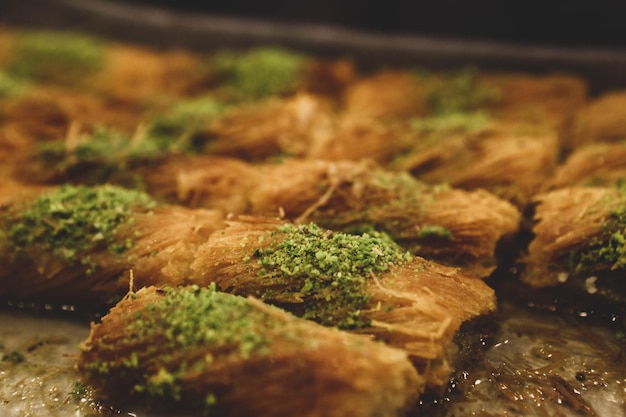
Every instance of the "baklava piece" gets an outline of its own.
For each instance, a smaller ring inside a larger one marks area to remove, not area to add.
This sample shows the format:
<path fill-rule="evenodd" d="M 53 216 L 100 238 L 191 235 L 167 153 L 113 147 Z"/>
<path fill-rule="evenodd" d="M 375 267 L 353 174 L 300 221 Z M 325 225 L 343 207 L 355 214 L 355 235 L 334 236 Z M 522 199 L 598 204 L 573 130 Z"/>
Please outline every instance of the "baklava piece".
<path fill-rule="evenodd" d="M 414 119 L 412 125 L 414 144 L 410 149 L 400 155 L 389 165 L 391 169 L 408 171 L 417 178 L 428 183 L 447 183 L 454 187 L 468 190 L 485 189 L 504 199 L 512 202 L 522 210 L 526 207 L 535 193 L 539 191 L 556 169 L 559 152 L 558 134 L 553 130 L 530 125 L 498 122 L 484 113 L 467 113 L 427 118 Z"/>
<path fill-rule="evenodd" d="M 626 301 L 626 294 L 623 277 L 626 266 L 624 229 L 626 224 L 626 195 L 623 188 L 613 187 L 608 188 L 596 187 L 570 187 L 544 193 L 538 196 L 534 219 L 536 223 L 533 229 L 534 237 L 528 248 L 528 255 L 523 261 L 525 269 L 521 279 L 535 287 L 554 286 L 565 283 L 577 287 L 590 294 L 601 293 L 610 299 L 621 302 Z"/>
<path fill-rule="evenodd" d="M 423 388 L 423 378 L 419 376 L 402 350 L 391 348 L 363 337 L 327 328 L 297 317 L 256 300 L 193 287 L 159 289 L 148 287 L 131 294 L 121 301 L 97 324 L 93 325 L 88 339 L 82 344 L 77 368 L 84 382 L 94 387 L 98 396 L 117 405 L 132 398 L 177 411 L 198 410 L 209 415 L 278 417 L 296 413 L 302 416 L 353 416 L 357 417 L 402 416 L 414 404 Z"/>
<path fill-rule="evenodd" d="M 133 285 L 133 275 L 137 286 L 149 285 L 154 278 L 156 283 L 177 285 L 184 283 L 197 246 L 205 241 L 210 233 L 224 226 L 221 213 L 209 210 L 193 210 L 180 207 L 159 205 L 143 193 L 112 186 L 90 187 L 64 186 L 27 199 L 22 198 L 3 208 L 1 213 L 0 256 L 4 267 L 0 273 L 0 298 L 57 304 L 63 303 L 91 307 L 110 305 Z"/>
<path fill-rule="evenodd" d="M 571 150 L 580 147 L 581 145 L 596 142 L 616 142 L 626 140 L 626 128 L 623 122 L 626 117 L 626 91 L 611 91 L 603 94 L 590 100 L 586 105 L 577 112 L 574 126 L 568 140 L 565 144 L 567 148 Z"/>
<path fill-rule="evenodd" d="M 574 150 L 556 170 L 554 175 L 546 185 L 546 190 L 575 186 L 613 186 L 618 184 L 626 178 L 626 142 L 616 142 L 614 143 L 591 143 L 581 146 Z"/>

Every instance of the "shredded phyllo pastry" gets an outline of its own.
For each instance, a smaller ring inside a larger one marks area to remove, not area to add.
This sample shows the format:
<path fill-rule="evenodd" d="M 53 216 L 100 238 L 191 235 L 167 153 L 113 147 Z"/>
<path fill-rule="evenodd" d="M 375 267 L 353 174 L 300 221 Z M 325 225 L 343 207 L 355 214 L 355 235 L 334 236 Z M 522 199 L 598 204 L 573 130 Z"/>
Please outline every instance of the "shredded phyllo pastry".
<path fill-rule="evenodd" d="M 282 310 L 265 304 L 253 298 L 245 298 L 217 292 L 214 285 L 207 288 L 193 287 L 162 288 L 148 287 L 127 295 L 99 324 L 93 326 L 90 336 L 82 345 L 77 365 L 86 382 L 91 384 L 103 394 L 118 399 L 131 396 L 177 403 L 177 410 L 195 408 L 230 416 L 272 416 L 289 415 L 295 410 L 306 416 L 374 416 L 378 415 L 401 416 L 408 410 L 423 389 L 424 382 L 412 365 L 404 351 L 374 342 L 364 337 L 337 331 L 294 316 Z"/>
<path fill-rule="evenodd" d="M 466 364 L 479 355 L 496 313 L 496 285 L 503 275 L 532 292 L 562 287 L 623 305 L 626 295 L 623 276 L 626 269 L 626 92 L 588 96 L 586 81 L 574 75 L 498 73 L 472 67 L 433 71 L 420 68 L 382 68 L 365 71 L 349 59 L 326 59 L 276 46 L 205 52 L 152 49 L 79 34 L 0 28 L 0 298 L 13 302 L 68 304 L 99 314 L 77 356 L 76 369 L 83 385 L 93 388 L 97 399 L 115 407 L 130 403 L 225 416 L 405 416 L 426 396 L 437 398 Z M 560 394 L 569 382 L 554 374 Z"/>

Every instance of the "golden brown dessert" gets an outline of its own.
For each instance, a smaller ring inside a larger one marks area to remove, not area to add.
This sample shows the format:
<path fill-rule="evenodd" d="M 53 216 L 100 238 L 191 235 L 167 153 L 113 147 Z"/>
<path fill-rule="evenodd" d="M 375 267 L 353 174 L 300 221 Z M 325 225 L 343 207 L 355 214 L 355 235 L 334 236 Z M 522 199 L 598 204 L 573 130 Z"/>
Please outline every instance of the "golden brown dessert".
<path fill-rule="evenodd" d="M 336 331 L 296 317 L 253 299 L 247 299 L 196 287 L 160 289 L 149 287 L 130 294 L 116 305 L 98 324 L 92 326 L 90 337 L 82 344 L 77 367 L 84 381 L 96 388 L 100 396 L 119 404 L 125 399 L 131 398 L 164 402 L 178 411 L 197 409 L 206 413 L 233 416 L 256 416 L 279 417 L 297 413 L 304 416 L 402 416 L 415 402 L 423 387 L 423 381 L 412 366 L 405 353 L 359 336 Z"/>
<path fill-rule="evenodd" d="M 568 149 L 573 149 L 585 144 L 597 142 L 612 142 L 623 141 L 626 137 L 626 129 L 624 126 L 623 121 L 626 114 L 626 92 L 622 91 L 610 91 L 592 99 L 582 108 L 577 112 L 575 122 L 569 139 L 566 144 Z"/>
<path fill-rule="evenodd" d="M 575 75 L 563 74 L 556 74 L 534 75 L 515 73 L 509 74 L 488 74 L 484 76 L 477 75 L 478 79 L 483 80 L 485 87 L 492 91 L 500 91 L 496 100 L 493 100 L 485 105 L 485 109 L 497 119 L 512 122 L 523 122 L 540 126 L 553 128 L 557 131 L 562 142 L 567 140 L 566 136 L 579 110 L 584 107 L 588 99 L 588 87 L 585 80 Z"/>
<path fill-rule="evenodd" d="M 447 183 L 456 188 L 470 190 L 485 189 L 500 197 L 512 202 L 522 209 L 526 207 L 534 194 L 540 190 L 553 173 L 557 165 L 559 152 L 559 139 L 555 130 L 524 124 L 505 123 L 499 122 L 483 113 L 467 113 L 434 118 L 414 119 L 413 124 L 415 139 L 412 148 L 400 156 L 390 165 L 395 169 L 408 171 L 420 180 L 430 183 Z"/>
<path fill-rule="evenodd" d="M 534 237 L 530 244 L 527 257 L 524 259 L 525 269 L 523 276 L 524 281 L 536 287 L 552 286 L 572 282 L 591 294 L 606 289 L 606 294 L 609 298 L 624 300 L 623 272 L 626 266 L 626 260 L 624 248 L 624 235 L 626 195 L 622 187 L 567 187 L 537 196 L 538 203 L 534 217 L 536 223 L 533 229 Z"/>
<path fill-rule="evenodd" d="M 305 156 L 316 142 L 326 140 L 336 129 L 332 111 L 332 104 L 327 99 L 303 93 L 287 98 L 270 98 L 263 101 L 250 103 L 235 107 L 201 130 L 200 137 L 206 137 L 206 153 L 231 156 L 254 161 L 262 160 L 282 154 Z"/>
<path fill-rule="evenodd" d="M 221 211 L 225 214 L 238 214 L 247 213 L 250 209 L 250 196 L 260 180 L 258 168 L 237 158 L 213 157 L 177 157 L 146 167 L 141 167 L 136 171 L 142 179 L 149 194 L 168 202 L 195 208 L 203 207 Z"/>
<path fill-rule="evenodd" d="M 459 70 L 437 71 L 429 71 L 421 69 L 407 70 L 380 70 L 373 75 L 363 77 L 351 83 L 344 93 L 344 101 L 347 112 L 359 114 L 367 118 L 398 119 L 410 117 L 424 117 L 436 115 L 470 113 L 478 111 L 486 112 L 501 121 L 520 122 L 549 126 L 560 131 L 569 126 L 576 111 L 583 106 L 588 97 L 586 81 L 573 75 L 559 74 L 532 75 L 517 73 L 502 73 L 482 71 L 472 67 L 467 67 Z"/>
<path fill-rule="evenodd" d="M 343 95 L 343 102 L 347 112 L 368 119 L 392 119 L 421 116 L 430 112 L 427 96 L 428 86 L 415 74 L 409 71 L 403 71 L 381 70 L 375 74 L 362 77 L 349 85 Z"/>
<path fill-rule="evenodd" d="M 199 131 L 198 138 L 205 143 L 202 153 L 237 157 L 252 161 L 260 161 L 283 156 L 302 158 L 337 160 L 356 160 L 367 158 L 383 163 L 388 162 L 397 153 L 409 146 L 410 137 L 407 133 L 406 124 L 395 121 L 387 122 L 349 111 L 341 112 L 336 102 L 326 97 L 302 92 L 283 99 L 273 98 L 233 108 Z"/>
<path fill-rule="evenodd" d="M 132 270 L 139 286 L 153 282 L 161 284 L 183 284 L 186 277 L 197 246 L 205 240 L 209 234 L 223 225 L 223 217 L 219 212 L 160 206 L 145 194 L 112 186 L 90 188 L 84 187 L 64 186 L 29 198 L 22 198 L 3 208 L 1 215 L 0 252 L 3 268 L 0 274 L 1 287 L 0 296 L 5 299 L 25 300 L 60 304 L 64 303 L 94 307 L 108 305 L 125 293 L 132 284 L 130 276 Z"/>
<path fill-rule="evenodd" d="M 382 234 L 351 235 L 323 229 L 314 224 L 296 225 L 266 218 L 246 217 L 236 221 L 229 221 L 226 229 L 215 233 L 198 249 L 190 277 L 192 282 L 203 287 L 213 282 L 219 290 L 240 295 L 256 297 L 323 324 L 372 335 L 392 346 L 406 350 L 431 389 L 439 389 L 447 383 L 460 350 L 452 341 L 462 323 L 495 311 L 494 292 L 482 281 L 468 276 L 455 269 L 437 264 L 401 251 Z"/>
<path fill-rule="evenodd" d="M 599 142 L 586 144 L 575 149 L 556 170 L 553 177 L 546 184 L 545 189 L 555 189 L 573 186 L 609 186 L 616 185 L 626 178 L 626 142 L 604 143 Z"/>

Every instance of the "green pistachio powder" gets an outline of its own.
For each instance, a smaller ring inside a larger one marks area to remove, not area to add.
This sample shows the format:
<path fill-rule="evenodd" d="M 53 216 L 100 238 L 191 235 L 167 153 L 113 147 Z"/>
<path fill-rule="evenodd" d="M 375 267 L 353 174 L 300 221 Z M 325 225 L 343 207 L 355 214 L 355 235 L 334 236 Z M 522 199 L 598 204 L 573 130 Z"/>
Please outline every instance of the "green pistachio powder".
<path fill-rule="evenodd" d="M 419 230 L 417 234 L 418 238 L 427 238 L 431 237 L 443 239 L 448 240 L 453 240 L 453 235 L 451 231 L 444 227 L 440 225 L 423 225 Z"/>
<path fill-rule="evenodd" d="M 4 71 L 0 70 L 0 99 L 5 98 L 9 98 L 14 97 L 20 94 L 24 89 L 21 81 Z"/>
<path fill-rule="evenodd" d="M 305 56 L 291 51 L 276 47 L 266 47 L 264 48 L 255 48 L 246 52 L 222 52 L 215 55 L 212 62 L 217 71 L 225 77 L 226 84 L 244 99 L 257 99 L 283 93 L 295 87 L 307 60 Z"/>
<path fill-rule="evenodd" d="M 8 72 L 18 77 L 62 84 L 74 85 L 94 74 L 102 67 L 104 60 L 104 44 L 97 39 L 75 33 L 52 31 L 31 31 L 23 33 L 18 36 L 12 51 L 11 58 L 8 64 Z"/>
<path fill-rule="evenodd" d="M 612 269 L 622 269 L 626 268 L 626 185 L 620 183 L 618 186 L 620 193 L 617 201 L 609 201 L 608 203 L 615 207 L 610 212 L 605 223 L 603 225 L 601 235 L 591 240 L 589 244 L 580 250 L 571 253 L 567 261 L 568 268 L 575 273 L 583 272 L 590 268 L 596 267 L 599 265 L 604 265 L 608 266 Z"/>
<path fill-rule="evenodd" d="M 176 103 L 167 111 L 153 121 L 145 135 L 140 141 L 135 141 L 130 136 L 110 127 L 97 126 L 91 134 L 82 141 L 70 152 L 66 147 L 64 139 L 42 144 L 38 150 L 38 156 L 45 163 L 55 165 L 60 171 L 66 171 L 81 163 L 89 163 L 97 165 L 107 165 L 114 169 L 119 169 L 119 164 L 131 161 L 139 161 L 176 153 L 191 154 L 196 151 L 190 138 L 203 126 L 222 112 L 223 108 L 216 100 L 210 97 L 204 97 L 196 99 L 183 100 Z"/>
<path fill-rule="evenodd" d="M 443 81 L 429 90 L 426 97 L 429 108 L 434 115 L 442 115 L 458 113 L 464 113 L 474 111 L 484 105 L 496 103 L 501 99 L 502 93 L 499 89 L 481 84 L 478 78 L 479 73 L 477 69 L 472 67 L 468 67 L 456 73 L 452 73 L 446 77 Z"/>
<path fill-rule="evenodd" d="M 32 201 L 25 207 L 20 206 L 12 209 L 3 218 L 4 227 L 1 236 L 3 240 L 8 240 L 8 245 L 17 257 L 22 253 L 37 248 L 50 252 L 70 266 L 83 265 L 87 267 L 87 273 L 92 273 L 96 267 L 89 255 L 89 251 L 105 245 L 112 254 L 121 255 L 134 244 L 131 239 L 119 241 L 114 234 L 119 227 L 133 221 L 133 209 L 145 210 L 155 207 L 156 203 L 149 197 L 142 193 L 113 186 L 90 187 L 65 185 L 56 190 L 42 195 Z"/>
<path fill-rule="evenodd" d="M 276 277 L 285 278 L 293 282 L 292 291 L 306 299 L 303 317 L 323 324 L 347 329 L 365 327 L 370 323 L 360 314 L 369 300 L 364 288 L 370 273 L 381 273 L 389 270 L 390 265 L 404 263 L 411 260 L 411 255 L 407 252 L 402 252 L 391 240 L 376 232 L 354 235 L 324 230 L 312 223 L 307 225 L 286 225 L 278 227 L 272 235 L 277 238 L 275 244 L 263 249 L 258 249 L 243 261 L 250 262 L 253 257 L 261 268 L 258 274 L 262 279 L 270 280 Z"/>
<path fill-rule="evenodd" d="M 153 121 L 152 131 L 157 136 L 162 135 L 178 137 L 186 133 L 193 134 L 224 111 L 225 106 L 215 98 L 210 96 L 204 96 L 202 97 L 190 98 L 177 101 L 165 112 Z"/>
<path fill-rule="evenodd" d="M 448 74 L 443 80 L 434 84 L 427 93 L 426 99 L 430 113 L 428 117 L 418 117 L 410 119 L 410 126 L 413 131 L 420 133 L 433 133 L 438 134 L 437 139 L 441 135 L 457 132 L 465 132 L 469 133 L 478 131 L 486 127 L 490 121 L 489 113 L 480 108 L 501 101 L 502 93 L 499 89 L 481 84 L 478 79 L 478 70 L 472 67 L 468 67 L 457 72 Z M 430 78 L 430 73 L 419 69 L 415 75 L 421 79 L 426 79 Z"/>
<path fill-rule="evenodd" d="M 129 312 L 128 323 L 124 329 L 124 338 L 113 346 L 102 344 L 101 349 L 111 349 L 126 354 L 109 361 L 96 361 L 86 365 L 87 374 L 99 378 L 106 377 L 113 373 L 118 377 L 134 383 L 132 391 L 137 394 L 145 393 L 151 396 L 177 401 L 181 400 L 181 378 L 190 372 L 194 373 L 209 370 L 214 363 L 218 363 L 218 358 L 211 353 L 229 356 L 234 354 L 245 360 L 252 356 L 266 355 L 271 351 L 271 331 L 289 323 L 275 318 L 249 304 L 245 298 L 218 292 L 213 284 L 208 288 L 190 287 L 168 288 L 160 290 L 163 296 L 138 311 Z M 200 406 L 213 406 L 216 402 L 216 396 L 209 392 Z M 205 350 L 207 354 L 191 362 L 187 359 L 199 350 Z M 152 372 L 137 372 L 148 368 L 159 369 Z M 140 347 L 146 351 L 138 352 L 134 347 Z M 165 338 L 166 347 L 159 341 Z"/>

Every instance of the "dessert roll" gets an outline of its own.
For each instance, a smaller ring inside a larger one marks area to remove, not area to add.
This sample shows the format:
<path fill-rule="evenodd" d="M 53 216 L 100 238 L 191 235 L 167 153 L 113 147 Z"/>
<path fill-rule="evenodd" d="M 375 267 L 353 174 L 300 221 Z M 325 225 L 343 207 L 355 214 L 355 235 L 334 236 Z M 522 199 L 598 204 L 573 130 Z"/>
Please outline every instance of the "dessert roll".
<path fill-rule="evenodd" d="M 626 292 L 623 280 L 623 272 L 626 267 L 626 260 L 624 248 L 624 237 L 626 197 L 623 187 L 567 187 L 538 195 L 534 219 L 536 223 L 533 229 L 534 237 L 529 246 L 527 255 L 523 260 L 525 270 L 521 279 L 535 287 L 557 286 L 563 284 L 572 285 L 587 293 L 593 294 L 600 293 L 615 301 L 622 302 L 626 299 Z"/>
<path fill-rule="evenodd" d="M 77 364 L 78 372 L 85 383 L 95 388 L 96 395 L 110 403 L 119 405 L 129 400 L 143 400 L 154 406 L 178 411 L 199 411 L 206 414 L 228 416 L 256 416 L 279 417 L 296 413 L 306 416 L 403 416 L 416 401 L 423 388 L 423 379 L 412 366 L 404 351 L 388 347 L 364 337 L 324 327 L 253 299 L 217 292 L 212 288 L 193 287 L 162 288 L 148 287 L 130 294 L 121 301 L 97 324 L 93 325 L 88 339 L 83 342 Z"/>
<path fill-rule="evenodd" d="M 0 254 L 4 267 L 0 275 L 1 286 L 0 298 L 57 304 L 71 304 L 89 307 L 110 305 L 131 287 L 148 285 L 154 279 L 157 283 L 177 285 L 183 283 L 197 247 L 212 232 L 224 226 L 221 213 L 208 210 L 193 210 L 180 207 L 159 205 L 146 194 L 113 186 L 89 187 L 63 186 L 29 198 L 20 198 L 3 208 L 1 213 Z"/>

